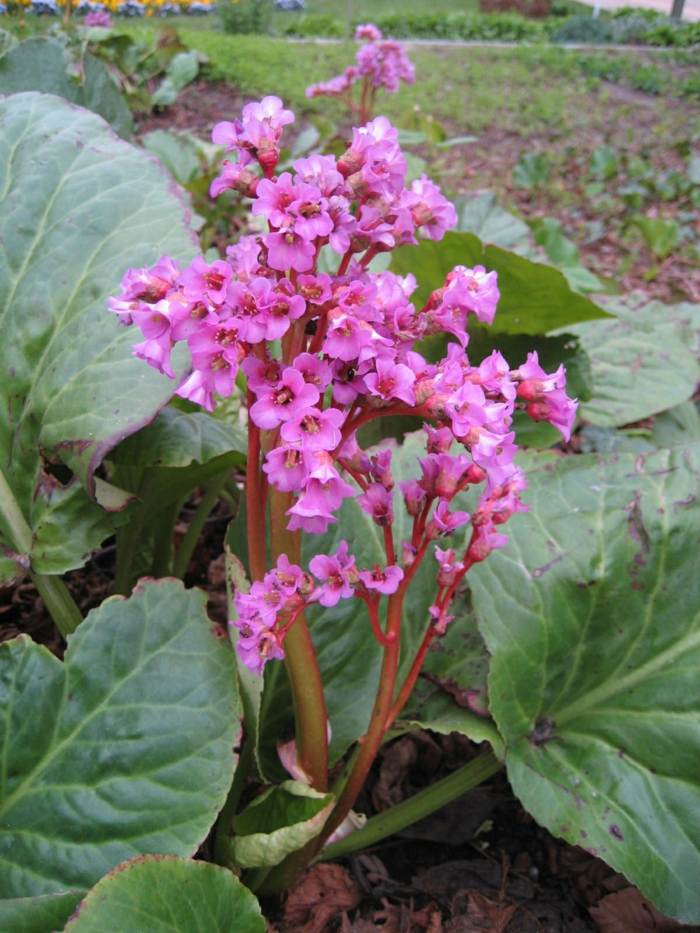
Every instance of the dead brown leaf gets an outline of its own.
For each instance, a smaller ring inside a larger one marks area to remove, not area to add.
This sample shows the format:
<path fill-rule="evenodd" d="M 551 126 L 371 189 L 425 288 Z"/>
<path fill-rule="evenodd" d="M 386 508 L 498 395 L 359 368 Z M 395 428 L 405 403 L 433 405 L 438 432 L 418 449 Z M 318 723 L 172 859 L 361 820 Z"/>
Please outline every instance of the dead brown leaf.
<path fill-rule="evenodd" d="M 285 929 L 291 933 L 324 933 L 332 919 L 356 907 L 360 899 L 360 894 L 348 871 L 340 865 L 329 863 L 315 865 L 304 874 L 297 885 L 290 891 L 284 906 L 284 919 Z"/>
<path fill-rule="evenodd" d="M 677 931 L 690 929 L 663 915 L 634 887 L 628 887 L 621 891 L 608 895 L 602 899 L 596 907 L 588 909 L 600 933 L 673 933 Z"/>
<path fill-rule="evenodd" d="M 504 933 L 518 908 L 517 905 L 503 901 L 493 901 L 474 889 L 463 892 L 467 899 L 467 910 L 455 916 L 446 929 L 451 933 Z"/>

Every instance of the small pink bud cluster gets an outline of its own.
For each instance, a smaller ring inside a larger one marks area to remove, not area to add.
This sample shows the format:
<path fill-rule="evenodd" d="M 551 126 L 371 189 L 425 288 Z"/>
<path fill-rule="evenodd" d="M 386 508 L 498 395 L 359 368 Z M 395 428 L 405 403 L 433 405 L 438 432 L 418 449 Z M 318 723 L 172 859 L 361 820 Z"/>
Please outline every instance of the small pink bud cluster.
<path fill-rule="evenodd" d="M 240 124 L 219 124 L 215 137 L 228 133 L 241 165 L 255 178 L 252 213 L 267 220 L 268 233 L 244 237 L 212 264 L 199 257 L 183 270 L 166 257 L 150 268 L 129 270 L 110 306 L 126 324 L 137 324 L 145 339 L 134 346 L 135 354 L 172 377 L 171 348 L 180 341 L 188 346 L 192 363 L 177 393 L 212 410 L 216 397 L 231 395 L 240 370 L 247 384 L 250 434 L 261 441 L 251 449 L 265 451 L 261 460 L 248 464 L 264 502 L 271 488 L 284 495 L 288 530 L 323 534 L 335 521 L 344 501 L 352 498 L 377 526 L 384 541 L 385 561 L 359 570 L 345 543 L 332 556 L 315 556 L 307 573 L 281 556 L 275 569 L 254 583 L 249 595 L 237 597 L 239 653 L 250 668 L 259 672 L 268 659 L 281 657 L 284 636 L 306 605 L 334 606 L 339 600 L 356 596 L 366 602 L 374 636 L 382 643 L 395 636 L 380 626 L 379 599 L 401 599 L 425 556 L 435 550 L 438 592 L 430 612 L 432 635 L 445 631 L 451 602 L 467 569 L 507 541 L 498 528 L 520 509 L 525 479 L 513 460 L 517 451 L 512 424 L 517 405 L 532 417 L 550 421 L 569 439 L 577 404 L 565 395 L 563 367 L 548 376 L 532 352 L 523 366 L 513 370 L 498 351 L 473 366 L 466 353 L 470 315 L 484 323 L 492 322 L 499 298 L 496 272 L 457 266 L 421 309 L 410 302 L 416 279 L 369 269 L 374 255 L 416 241 L 416 233 L 438 240 L 456 221 L 454 209 L 427 177 L 406 187 L 406 164 L 391 123 L 382 116 L 353 131 L 351 144 L 341 156 L 315 155 L 295 161 L 292 172 L 269 173 L 278 156 L 281 127 L 292 118 L 277 99 L 249 105 Z M 357 431 L 377 417 L 415 415 L 426 421 L 426 450 L 415 477 L 394 485 L 391 449 L 362 450 Z M 417 347 L 424 337 L 439 333 L 454 336 L 441 360 L 429 363 Z M 408 540 L 394 540 L 395 508 L 405 508 L 413 523 Z M 322 249 L 337 254 L 338 270 L 333 276 L 317 270 Z M 470 514 L 460 507 L 459 495 L 469 486 L 483 487 Z M 457 535 L 464 542 L 463 525 L 472 527 L 462 547 L 435 548 L 435 542 Z M 254 158 L 266 177 L 254 173 Z"/>
<path fill-rule="evenodd" d="M 310 98 L 322 96 L 345 98 L 352 108 L 362 112 L 363 118 L 368 115 L 365 111 L 368 104 L 367 96 L 382 88 L 391 93 L 398 91 L 401 81 L 410 84 L 415 83 L 415 69 L 399 42 L 384 39 L 379 28 L 371 23 L 356 27 L 355 38 L 365 42 L 358 51 L 355 65 L 347 67 L 343 73 L 326 81 L 309 86 L 306 91 L 306 96 Z M 357 109 L 352 102 L 352 87 L 359 82 L 363 83 L 362 100 Z"/>

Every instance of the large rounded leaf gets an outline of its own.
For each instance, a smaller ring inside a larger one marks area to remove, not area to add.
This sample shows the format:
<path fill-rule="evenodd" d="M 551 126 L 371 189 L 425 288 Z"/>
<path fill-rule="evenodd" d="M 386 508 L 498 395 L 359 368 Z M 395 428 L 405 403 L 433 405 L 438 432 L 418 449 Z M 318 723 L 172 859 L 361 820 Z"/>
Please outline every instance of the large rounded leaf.
<path fill-rule="evenodd" d="M 62 928 L 73 913 L 82 897 L 82 891 L 67 891 L 59 893 L 25 898 L 13 898 L 0 900 L 0 929 L 14 933 L 51 933 Z"/>
<path fill-rule="evenodd" d="M 700 378 L 700 366 L 698 362 L 698 340 L 700 336 L 700 306 L 685 305 L 667 306 L 655 302 L 634 311 L 618 304 L 614 320 L 581 323 L 572 327 L 571 331 L 578 336 L 582 347 L 590 358 L 592 374 L 592 396 L 582 404 L 581 411 L 584 418 L 599 426 L 615 427 L 641 420 L 684 402 L 692 395 Z M 696 317 L 687 320 L 694 306 Z"/>
<path fill-rule="evenodd" d="M 60 573 L 80 565 L 114 527 L 107 514 L 90 499 L 88 492 L 115 509 L 126 502 L 105 486 L 95 487 L 94 471 L 110 447 L 152 419 L 172 394 L 174 383 L 131 355 L 135 335 L 106 310 L 106 297 L 115 291 L 126 267 L 152 262 L 163 252 L 186 260 L 195 252 L 184 205 L 176 189 L 154 160 L 118 138 L 100 118 L 53 96 L 27 93 L 0 100 L 0 373 L 0 466 L 34 539 L 29 555 L 0 523 L 0 548 L 18 552 L 17 568 L 30 561 L 36 573 Z M 58 460 L 70 468 L 71 473 L 47 467 Z"/>
<path fill-rule="evenodd" d="M 472 592 L 481 630 L 493 657 L 489 685 L 491 711 L 505 741 L 508 772 L 514 790 L 537 819 L 555 833 L 599 855 L 635 883 L 665 913 L 690 922 L 700 922 L 700 767 L 700 576 L 698 572 L 700 447 L 642 454 L 623 454 L 605 459 L 589 456 L 542 460 L 530 474 L 531 513 L 514 517 L 509 525 L 510 544 L 472 572 Z"/>
<path fill-rule="evenodd" d="M 133 121 L 126 101 L 104 63 L 88 53 L 83 54 L 79 60 L 64 43 L 57 39 L 44 37 L 33 37 L 14 46 L 0 58 L 0 94 L 14 94 L 27 91 L 48 92 L 99 114 L 123 137 L 129 137 L 133 129 Z"/>
<path fill-rule="evenodd" d="M 92 613 L 69 640 L 64 663 L 25 636 L 0 646 L 0 756 L 4 763 L 0 793 L 0 897 L 17 898 L 74 889 L 86 889 L 120 861 L 145 852 L 193 855 L 214 821 L 231 783 L 239 715 L 232 650 L 206 617 L 204 593 L 185 589 L 177 580 L 143 583 L 128 600 L 113 597 Z"/>
<path fill-rule="evenodd" d="M 90 891 L 65 929 L 65 933 L 104 933 L 108 930 L 132 933 L 211 933 L 264 933 L 266 926 L 256 899 L 229 870 L 209 863 L 162 856 L 147 856 L 134 859 L 118 867 L 104 878 Z"/>

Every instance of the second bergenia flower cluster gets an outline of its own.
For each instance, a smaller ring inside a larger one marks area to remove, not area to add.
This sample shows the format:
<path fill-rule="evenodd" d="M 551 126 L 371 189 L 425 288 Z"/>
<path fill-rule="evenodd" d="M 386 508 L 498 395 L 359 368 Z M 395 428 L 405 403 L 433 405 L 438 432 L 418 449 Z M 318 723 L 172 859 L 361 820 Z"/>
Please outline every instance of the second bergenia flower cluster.
<path fill-rule="evenodd" d="M 411 84 L 415 82 L 415 70 L 402 45 L 395 40 L 385 39 L 376 25 L 369 23 L 356 27 L 355 39 L 363 42 L 357 53 L 355 65 L 347 66 L 343 73 L 323 82 L 310 85 L 306 90 L 306 96 L 312 98 L 323 96 L 341 99 L 356 116 L 363 122 L 372 115 L 375 95 L 381 89 L 393 94 L 399 90 L 401 82 Z M 353 94 L 355 86 L 359 86 L 359 99 L 355 101 Z"/>
<path fill-rule="evenodd" d="M 269 659 L 283 657 L 285 636 L 307 605 L 334 606 L 340 599 L 359 598 L 366 604 L 373 634 L 381 644 L 397 635 L 381 627 L 380 599 L 403 595 L 423 560 L 435 561 L 437 594 L 430 611 L 423 651 L 450 623 L 450 605 L 468 569 L 507 541 L 499 529 L 518 510 L 525 479 L 515 463 L 514 410 L 520 406 L 534 419 L 551 421 L 568 440 L 577 404 L 566 396 L 564 367 L 549 375 L 540 367 L 536 352 L 515 369 L 496 351 L 475 366 L 467 357 L 469 318 L 491 324 L 499 298 L 496 273 L 457 265 L 420 309 L 409 300 L 416 287 L 415 277 L 370 271 L 373 257 L 424 236 L 438 241 L 456 221 L 454 208 L 426 176 L 406 185 L 406 162 L 397 141 L 397 130 L 382 116 L 355 130 L 342 156 L 316 155 L 294 161 L 293 170 L 276 175 L 282 130 L 294 117 L 276 97 L 245 106 L 241 121 L 218 124 L 213 134 L 237 159 L 225 162 L 212 194 L 233 187 L 252 199 L 252 213 L 267 220 L 268 233 L 246 236 L 228 249 L 225 259 L 208 262 L 199 257 L 184 269 L 165 256 L 154 267 L 129 270 L 110 306 L 126 324 L 137 324 L 145 338 L 134 346 L 135 354 L 172 377 L 171 351 L 179 341 L 188 344 L 191 368 L 177 388 L 178 394 L 209 409 L 234 391 L 240 371 L 246 379 L 249 421 L 248 481 L 254 484 L 261 508 L 247 519 L 264 523 L 270 490 L 286 495 L 284 520 L 290 533 L 322 534 L 333 524 L 344 501 L 353 498 L 381 531 L 386 560 L 373 567 L 360 567 L 344 541 L 334 554 L 315 556 L 306 571 L 283 554 L 271 570 L 256 573 L 249 593 L 236 594 L 238 650 L 243 661 L 258 674 Z M 425 456 L 416 463 L 416 478 L 394 484 L 391 447 L 362 450 L 357 431 L 375 418 L 416 415 L 425 421 Z M 424 337 L 446 334 L 446 353 L 439 362 L 428 362 L 417 348 Z M 404 508 L 413 521 L 409 539 L 394 540 L 395 509 Z M 482 489 L 471 515 L 459 507 L 458 496 L 471 485 Z M 326 269 L 335 254 L 335 274 L 318 271 L 322 252 Z"/>

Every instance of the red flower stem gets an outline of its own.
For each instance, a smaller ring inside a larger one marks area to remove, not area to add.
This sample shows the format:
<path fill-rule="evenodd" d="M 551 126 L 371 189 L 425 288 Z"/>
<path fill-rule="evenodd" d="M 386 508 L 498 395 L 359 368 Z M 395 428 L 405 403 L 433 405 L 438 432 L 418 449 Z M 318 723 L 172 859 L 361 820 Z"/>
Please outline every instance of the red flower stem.
<path fill-rule="evenodd" d="M 380 246 L 377 244 L 373 244 L 365 253 L 360 261 L 360 265 L 364 268 L 366 268 L 372 260 L 380 251 Z"/>
<path fill-rule="evenodd" d="M 346 461 L 340 458 L 339 457 L 338 463 L 357 483 L 363 491 L 366 491 L 369 486 L 363 476 Z"/>
<path fill-rule="evenodd" d="M 367 599 L 367 604 L 370 621 L 375 639 L 383 646 L 387 646 L 393 639 L 383 632 L 379 621 L 378 610 L 378 601 Z"/>
<path fill-rule="evenodd" d="M 386 730 L 391 727 L 410 697 L 430 646 L 437 633 L 433 624 L 431 623 L 425 633 L 408 674 L 389 713 L 386 724 Z"/>
<path fill-rule="evenodd" d="M 384 526 L 384 539 L 385 551 L 388 565 L 394 565 L 396 562 L 392 529 L 390 524 Z"/>
<path fill-rule="evenodd" d="M 355 763 L 347 782 L 321 834 L 317 839 L 315 848 L 318 852 L 325 841 L 343 821 L 355 802 L 380 747 L 386 728 L 386 722 L 392 707 L 392 702 L 397 673 L 400 647 L 400 632 L 403 603 L 403 592 L 400 588 L 397 593 L 390 597 L 387 618 L 387 632 L 385 637 L 388 642 L 385 646 L 377 693 L 367 732 L 362 740 Z"/>
<path fill-rule="evenodd" d="M 349 248 L 343 256 L 337 272 L 337 276 L 343 276 L 347 271 L 350 262 L 352 258 L 353 251 Z"/>
<path fill-rule="evenodd" d="M 428 416 L 422 407 L 411 407 L 407 405 L 397 405 L 384 408 L 373 408 L 364 410 L 359 416 L 352 420 L 348 420 L 343 428 L 341 441 L 336 450 L 336 452 L 340 449 L 349 436 L 366 423 L 379 417 L 398 415 L 422 417 Z"/>
<path fill-rule="evenodd" d="M 284 639 L 285 661 L 293 698 L 296 728 L 295 733 L 298 759 L 302 768 L 310 777 L 312 785 L 316 790 L 326 791 L 328 782 L 327 714 L 320 670 L 305 615 L 302 611 Z M 273 561 L 285 552 L 292 563 L 300 564 L 301 552 L 301 536 L 299 532 L 290 532 L 287 528 L 286 512 L 293 502 L 292 493 L 282 493 L 270 486 L 271 544 Z"/>
<path fill-rule="evenodd" d="M 260 459 L 260 432 L 249 417 L 248 443 L 246 473 L 247 538 L 249 567 L 252 581 L 261 580 L 266 570 L 265 505 L 261 480 Z M 249 410 L 255 399 L 252 392 L 248 391 L 247 402 Z"/>

